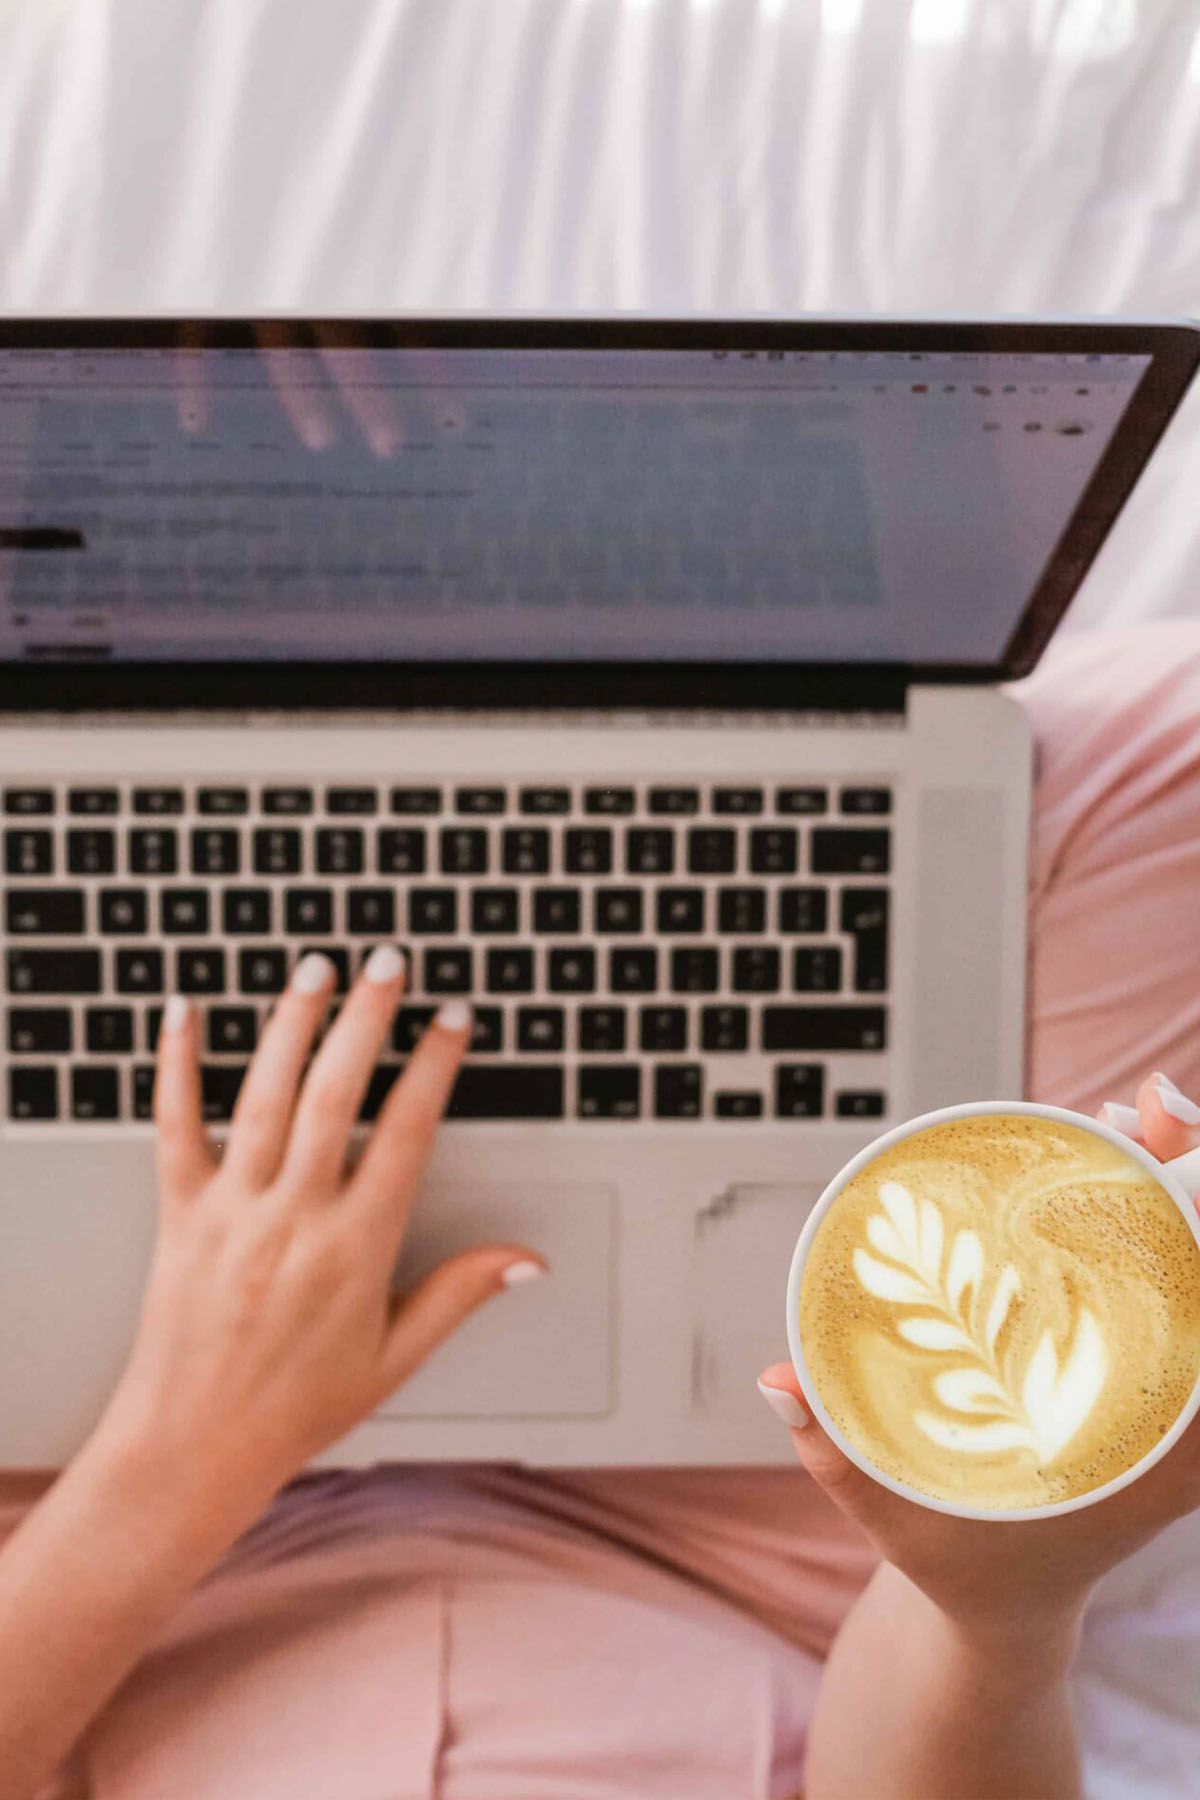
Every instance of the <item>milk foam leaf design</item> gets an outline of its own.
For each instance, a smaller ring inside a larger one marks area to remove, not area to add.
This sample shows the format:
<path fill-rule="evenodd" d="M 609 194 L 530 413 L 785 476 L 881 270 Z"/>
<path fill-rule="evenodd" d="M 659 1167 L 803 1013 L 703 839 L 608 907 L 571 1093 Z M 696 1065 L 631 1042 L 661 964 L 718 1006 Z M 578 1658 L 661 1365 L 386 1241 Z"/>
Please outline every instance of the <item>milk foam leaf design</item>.
<path fill-rule="evenodd" d="M 874 1254 L 857 1247 L 852 1258 L 856 1276 L 870 1294 L 899 1307 L 922 1309 L 896 1320 L 896 1334 L 919 1350 L 966 1355 L 970 1362 L 938 1372 L 931 1388 L 949 1418 L 922 1409 L 914 1414 L 915 1423 L 933 1442 L 950 1449 L 980 1453 L 1028 1447 L 1045 1463 L 1059 1454 L 1092 1412 L 1107 1375 L 1107 1357 L 1096 1321 L 1086 1306 L 1079 1309 L 1070 1350 L 1061 1368 L 1050 1330 L 1044 1331 L 1023 1375 L 1013 1387 L 996 1348 L 1021 1284 L 1018 1268 L 1006 1262 L 995 1280 L 981 1329 L 976 1321 L 985 1289 L 985 1257 L 980 1235 L 964 1227 L 956 1232 L 946 1259 L 944 1219 L 937 1205 L 926 1198 L 919 1203 L 902 1183 L 885 1180 L 878 1191 L 882 1212 L 867 1219 L 866 1234 Z"/>

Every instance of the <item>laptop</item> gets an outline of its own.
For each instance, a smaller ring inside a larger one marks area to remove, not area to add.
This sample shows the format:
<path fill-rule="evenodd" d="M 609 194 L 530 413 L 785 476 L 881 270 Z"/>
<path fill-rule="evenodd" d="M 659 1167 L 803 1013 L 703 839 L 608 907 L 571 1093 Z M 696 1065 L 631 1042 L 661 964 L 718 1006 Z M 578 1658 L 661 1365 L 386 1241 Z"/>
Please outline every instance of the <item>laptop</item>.
<path fill-rule="evenodd" d="M 529 1242 L 549 1258 L 551 1278 L 490 1304 L 323 1462 L 500 1458 L 546 1465 L 766 1463 L 791 1457 L 751 1389 L 762 1363 L 785 1353 L 785 1271 L 805 1214 L 833 1172 L 876 1133 L 933 1106 L 1021 1095 L 1031 739 L 1023 712 L 999 685 L 1031 670 L 1129 494 L 1200 361 L 1198 327 L 1171 321 L 605 319 L 0 321 L 0 802 L 4 843 L 0 1119 L 0 1465 L 59 1464 L 98 1418 L 130 1344 L 154 1230 L 152 1058 L 165 995 L 183 989 L 204 1013 L 204 1111 L 220 1143 L 264 1018 L 302 952 L 326 949 L 347 981 L 376 942 L 403 945 L 412 971 L 351 1154 L 443 996 L 471 996 L 476 1030 L 428 1168 L 397 1283 L 481 1237 Z"/>

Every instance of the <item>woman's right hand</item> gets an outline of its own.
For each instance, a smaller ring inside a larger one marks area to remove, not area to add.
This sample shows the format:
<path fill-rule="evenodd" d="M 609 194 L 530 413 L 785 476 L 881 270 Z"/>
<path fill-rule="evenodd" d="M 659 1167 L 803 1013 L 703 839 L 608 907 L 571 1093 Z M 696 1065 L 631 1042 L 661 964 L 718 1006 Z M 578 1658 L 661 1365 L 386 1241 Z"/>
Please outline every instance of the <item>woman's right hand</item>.
<path fill-rule="evenodd" d="M 352 1175 L 344 1176 L 348 1140 L 402 989 L 403 961 L 385 945 L 374 952 L 304 1074 L 304 1064 L 331 996 L 333 965 L 319 954 L 304 958 L 268 1021 L 238 1096 L 225 1153 L 217 1160 L 207 1141 L 201 1110 L 196 1015 L 178 996 L 167 1006 L 159 1039 L 155 1100 L 160 1198 L 158 1235 L 133 1351 L 95 1437 L 180 1472 L 204 1503 L 230 1508 L 247 1522 L 309 1458 L 366 1418 L 474 1309 L 508 1285 L 544 1272 L 543 1260 L 525 1246 L 501 1243 L 475 1247 L 444 1262 L 402 1300 L 392 1298 L 391 1279 L 411 1208 L 469 1038 L 471 1010 L 459 1001 L 443 1007 L 394 1083 Z"/>

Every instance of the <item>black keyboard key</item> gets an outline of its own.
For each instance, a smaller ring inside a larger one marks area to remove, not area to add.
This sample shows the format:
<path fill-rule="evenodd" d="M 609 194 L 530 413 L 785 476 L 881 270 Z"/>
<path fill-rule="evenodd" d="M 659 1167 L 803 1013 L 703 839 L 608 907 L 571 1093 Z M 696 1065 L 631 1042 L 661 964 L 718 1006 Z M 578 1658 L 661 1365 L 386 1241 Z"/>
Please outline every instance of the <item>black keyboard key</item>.
<path fill-rule="evenodd" d="M 720 1118 L 760 1118 L 763 1112 L 763 1097 L 758 1092 L 746 1090 L 716 1092 L 714 1096 L 714 1107 L 715 1115 Z"/>
<path fill-rule="evenodd" d="M 52 814 L 55 810 L 55 798 L 53 789 L 44 787 L 31 788 L 7 788 L 4 793 L 4 813 L 11 815 L 26 816 Z"/>
<path fill-rule="evenodd" d="M 686 1050 L 688 1046 L 688 1015 L 685 1007 L 674 1005 L 660 1006 L 641 1006 L 640 1011 L 640 1048 L 644 1051 L 670 1052 Z"/>
<path fill-rule="evenodd" d="M 214 815 L 229 816 L 246 814 L 249 809 L 249 794 L 247 788 L 230 786 L 226 787 L 203 787 L 197 790 L 197 811 L 202 815 Z"/>
<path fill-rule="evenodd" d="M 226 983 L 225 951 L 218 949 L 179 949 L 176 954 L 176 985 L 179 991 L 186 994 L 209 993 L 223 993 Z"/>
<path fill-rule="evenodd" d="M 740 815 L 740 816 L 759 814 L 764 810 L 764 794 L 762 789 L 757 787 L 714 787 L 712 791 L 712 810 L 714 814 Z"/>
<path fill-rule="evenodd" d="M 731 828 L 715 827 L 693 827 L 687 832 L 688 848 L 688 870 L 694 874 L 720 874 L 733 872 L 736 867 L 736 834 Z"/>
<path fill-rule="evenodd" d="M 766 1005 L 762 1013 L 762 1048 L 767 1051 L 799 1051 L 824 1052 L 885 1049 L 886 1043 L 886 1014 L 882 1007 L 843 1005 Z"/>
<path fill-rule="evenodd" d="M 630 814 L 634 812 L 636 804 L 635 790 L 630 787 L 588 787 L 584 793 L 584 811 L 588 814 L 597 814 L 613 816 Z"/>
<path fill-rule="evenodd" d="M 876 874 L 889 872 L 890 864 L 890 833 L 888 829 L 817 828 L 812 832 L 811 867 L 815 874 Z"/>
<path fill-rule="evenodd" d="M 777 1066 L 775 1073 L 775 1115 L 780 1118 L 801 1117 L 821 1117 L 824 1109 L 824 1067 L 818 1064 L 784 1064 Z"/>
<path fill-rule="evenodd" d="M 99 897 L 99 920 L 101 932 L 106 934 L 135 935 L 144 934 L 148 928 L 148 900 L 144 889 L 113 889 L 101 890 Z"/>
<path fill-rule="evenodd" d="M 449 935 L 457 930 L 458 909 L 456 891 L 451 887 L 439 888 L 410 888 L 409 895 L 409 933 Z"/>
<path fill-rule="evenodd" d="M 842 987 L 841 948 L 828 946 L 798 947 L 792 952 L 792 985 L 795 992 L 836 992 Z"/>
<path fill-rule="evenodd" d="M 306 944 L 299 947 L 297 957 L 298 962 L 313 951 L 322 955 L 333 964 L 335 971 L 334 993 L 342 995 L 348 992 L 350 981 L 349 951 L 341 946 L 336 947 L 325 944 Z"/>
<path fill-rule="evenodd" d="M 71 1109 L 73 1118 L 112 1120 L 119 1118 L 119 1078 L 117 1068 L 109 1066 L 81 1065 L 71 1069 Z"/>
<path fill-rule="evenodd" d="M 552 992 L 592 993 L 596 989 L 595 951 L 589 947 L 572 946 L 551 948 L 548 953 L 548 972 L 547 987 Z"/>
<path fill-rule="evenodd" d="M 861 992 L 884 992 L 888 984 L 888 930 L 890 897 L 886 889 L 847 888 L 841 893 L 841 929 L 854 937 L 854 961 L 853 982 L 855 990 Z"/>
<path fill-rule="evenodd" d="M 517 1009 L 517 1048 L 522 1051 L 559 1052 L 564 1048 L 565 1032 L 565 1016 L 562 1007 L 526 1006 Z"/>
<path fill-rule="evenodd" d="M 772 945 L 736 946 L 733 951 L 731 987 L 736 992 L 779 992 L 781 978 L 781 962 L 779 950 Z"/>
<path fill-rule="evenodd" d="M 714 1005 L 703 1007 L 700 1012 L 701 1032 L 701 1048 L 708 1051 L 739 1052 L 747 1050 L 749 1041 L 749 1011 L 744 1005 Z"/>
<path fill-rule="evenodd" d="M 706 906 L 704 889 L 692 888 L 660 887 L 656 895 L 656 916 L 657 930 L 662 934 L 699 933 L 704 931 Z"/>
<path fill-rule="evenodd" d="M 698 1118 L 702 1112 L 703 1078 L 701 1064 L 662 1064 L 654 1069 L 654 1115 L 660 1118 Z"/>
<path fill-rule="evenodd" d="M 154 1065 L 136 1065 L 132 1072 L 132 1107 L 133 1117 L 137 1120 L 149 1120 L 153 1117 L 152 1105 L 155 1071 Z"/>
<path fill-rule="evenodd" d="M 410 816 L 425 816 L 439 814 L 442 809 L 442 790 L 436 787 L 393 787 L 390 796 L 391 809 L 394 814 Z"/>
<path fill-rule="evenodd" d="M 816 888 L 793 887 L 780 889 L 778 930 L 790 933 L 822 933 L 827 929 L 828 899 L 826 890 Z"/>
<path fill-rule="evenodd" d="M 322 874 L 360 874 L 364 867 L 364 835 L 360 827 L 325 827 L 316 831 L 316 871 Z"/>
<path fill-rule="evenodd" d="M 455 805 L 457 812 L 465 814 L 501 814 L 507 809 L 507 794 L 503 787 L 460 787 L 455 790 Z"/>
<path fill-rule="evenodd" d="M 7 952 L 8 990 L 14 994 L 97 994 L 101 992 L 101 954 L 95 949 L 66 950 L 54 949 L 12 949 Z"/>
<path fill-rule="evenodd" d="M 132 810 L 136 815 L 166 816 L 183 814 L 184 809 L 184 793 L 180 787 L 134 787 L 132 794 Z"/>
<path fill-rule="evenodd" d="M 330 889 L 304 888 L 284 889 L 284 928 L 289 935 L 305 935 L 311 933 L 328 933 L 333 931 L 333 895 Z"/>
<path fill-rule="evenodd" d="M 378 1064 L 372 1071 L 357 1115 L 360 1122 L 373 1122 L 378 1116 L 390 1092 L 401 1072 L 400 1065 L 394 1064 Z"/>
<path fill-rule="evenodd" d="M 105 829 L 73 829 L 67 831 L 67 868 L 70 873 L 80 875 L 107 875 L 114 872 L 116 865 L 116 849 L 115 832 Z"/>
<path fill-rule="evenodd" d="M 255 873 L 266 875 L 286 875 L 300 872 L 302 868 L 302 838 L 299 830 L 279 827 L 262 827 L 253 832 L 253 867 Z"/>
<path fill-rule="evenodd" d="M 477 827 L 442 827 L 439 833 L 439 872 L 450 874 L 467 874 L 486 873 L 488 869 L 488 846 L 486 829 Z M 511 873 L 513 866 L 508 859 L 507 848 L 503 867 Z"/>
<path fill-rule="evenodd" d="M 266 815 L 298 816 L 312 814 L 314 807 L 314 794 L 312 788 L 297 786 L 264 787 L 261 794 L 261 810 Z"/>
<path fill-rule="evenodd" d="M 828 789 L 816 786 L 781 787 L 776 790 L 776 812 L 787 815 L 819 815 L 828 811 Z"/>
<path fill-rule="evenodd" d="M 609 987 L 614 992 L 654 992 L 658 985 L 658 950 L 654 946 L 630 948 L 613 946 L 609 955 Z"/>
<path fill-rule="evenodd" d="M 483 935 L 514 933 L 519 929 L 519 890 L 515 888 L 477 888 L 472 890 L 470 900 L 471 931 Z"/>
<path fill-rule="evenodd" d="M 541 874 L 550 870 L 550 834 L 545 828 L 516 827 L 505 829 L 502 834 L 502 869 L 508 874 Z"/>
<path fill-rule="evenodd" d="M 675 840 L 671 830 L 664 828 L 629 827 L 626 832 L 626 872 L 632 874 L 669 874 L 675 871 Z"/>
<path fill-rule="evenodd" d="M 114 787 L 71 788 L 68 793 L 68 812 L 78 815 L 116 815 L 120 808 L 119 790 Z"/>
<path fill-rule="evenodd" d="M 671 953 L 671 991 L 676 992 L 715 992 L 719 982 L 718 950 L 706 947 L 686 946 L 673 949 Z"/>
<path fill-rule="evenodd" d="M 571 790 L 565 787 L 530 787 L 519 790 L 519 809 L 521 813 L 544 815 L 569 813 L 571 809 Z"/>
<path fill-rule="evenodd" d="M 176 830 L 168 828 L 136 827 L 129 830 L 128 837 L 129 872 L 133 874 L 152 875 L 168 875 L 176 873 L 178 868 L 178 840 Z"/>
<path fill-rule="evenodd" d="M 325 798 L 326 811 L 333 816 L 351 815 L 356 816 L 374 815 L 379 809 L 379 795 L 377 789 L 367 786 L 337 786 L 327 788 Z"/>
<path fill-rule="evenodd" d="M 580 1065 L 577 1069 L 577 1111 L 580 1118 L 637 1118 L 640 1112 L 640 1067 L 635 1064 L 613 1064 L 609 1065 Z"/>
<path fill-rule="evenodd" d="M 8 889 L 5 898 L 6 927 L 10 935 L 70 935 L 82 933 L 85 929 L 86 897 L 84 891 L 56 888 Z"/>
<path fill-rule="evenodd" d="M 561 1119 L 564 1115 L 564 1076 L 561 1068 L 549 1065 L 477 1064 L 468 1063 L 460 1068 L 445 1111 L 446 1118 L 521 1119 Z"/>
<path fill-rule="evenodd" d="M 492 993 L 532 993 L 534 989 L 534 965 L 533 950 L 526 948 L 489 948 L 486 952 L 486 990 Z"/>
<path fill-rule="evenodd" d="M 764 931 L 766 924 L 766 889 L 752 887 L 723 887 L 718 890 L 718 931 L 741 934 Z"/>
<path fill-rule="evenodd" d="M 424 951 L 423 978 L 425 991 L 432 993 L 460 994 L 470 992 L 473 986 L 473 951 L 468 947 L 453 947 L 441 948 L 429 947 Z"/>
<path fill-rule="evenodd" d="M 575 888 L 545 888 L 533 889 L 533 928 L 535 932 L 564 934 L 579 931 L 581 926 L 580 890 Z"/>
<path fill-rule="evenodd" d="M 395 896 L 392 890 L 381 888 L 353 888 L 347 895 L 346 928 L 351 934 L 391 938 L 396 932 Z"/>
<path fill-rule="evenodd" d="M 597 933 L 637 933 L 643 929 L 643 894 L 639 888 L 597 887 L 594 891 L 594 928 Z"/>
<path fill-rule="evenodd" d="M 501 1007 L 477 1006 L 473 1008 L 473 1029 L 468 1048 L 469 1052 L 497 1052 L 503 1049 L 503 1015 Z"/>
<path fill-rule="evenodd" d="M 200 888 L 163 889 L 160 896 L 160 921 L 163 934 L 186 935 L 200 935 L 209 931 L 209 898 L 207 890 Z"/>
<path fill-rule="evenodd" d="M 432 1020 L 437 1010 L 435 1006 L 409 1004 L 398 1008 L 393 1020 L 392 1037 L 393 1047 L 402 1054 L 406 1054 L 415 1048 L 425 1030 Z"/>
<path fill-rule="evenodd" d="M 878 1091 L 843 1091 L 836 1096 L 835 1109 L 837 1117 L 883 1117 L 885 1110 L 885 1095 Z"/>
<path fill-rule="evenodd" d="M 649 812 L 653 814 L 689 815 L 698 813 L 700 805 L 699 789 L 691 787 L 650 787 L 647 802 Z"/>
<path fill-rule="evenodd" d="M 164 1008 L 160 1005 L 155 1005 L 146 1009 L 145 1016 L 145 1047 L 152 1054 L 156 1051 Z"/>
<path fill-rule="evenodd" d="M 245 1065 L 209 1065 L 201 1067 L 201 1092 L 202 1116 L 207 1122 L 230 1120 L 245 1073 Z"/>
<path fill-rule="evenodd" d="M 212 1007 L 208 1013 L 207 1026 L 208 1048 L 214 1054 L 238 1053 L 248 1055 L 254 1051 L 257 1039 L 257 1023 L 255 1010 L 251 1007 Z"/>
<path fill-rule="evenodd" d="M 85 1041 L 88 1052 L 103 1054 L 114 1054 L 133 1051 L 133 1011 L 127 1007 L 88 1007 L 85 1012 Z"/>
<path fill-rule="evenodd" d="M 163 954 L 158 949 L 118 949 L 115 954 L 115 988 L 118 993 L 159 994 L 163 992 Z"/>
<path fill-rule="evenodd" d="M 15 1120 L 52 1120 L 58 1117 L 57 1073 L 54 1067 L 26 1066 L 9 1068 L 9 1117 Z"/>
<path fill-rule="evenodd" d="M 227 888 L 222 895 L 223 928 L 228 935 L 269 936 L 273 929 L 273 897 L 270 889 L 262 888 Z"/>
<path fill-rule="evenodd" d="M 51 1054 L 69 1051 L 72 1047 L 72 1020 L 70 1011 L 65 1008 L 11 1008 L 8 1014 L 8 1045 L 10 1052 L 17 1054 Z"/>
<path fill-rule="evenodd" d="M 626 1013 L 624 1007 L 584 1006 L 579 1009 L 577 1021 L 578 1049 L 583 1052 L 607 1054 L 624 1052 L 626 1045 Z"/>
<path fill-rule="evenodd" d="M 240 850 L 239 835 L 236 830 L 198 827 L 191 831 L 191 870 L 192 874 L 232 875 L 240 872 Z"/>
<path fill-rule="evenodd" d="M 244 994 L 276 994 L 282 992 L 287 982 L 287 953 L 276 947 L 246 948 L 238 951 L 239 991 Z"/>
<path fill-rule="evenodd" d="M 612 871 L 613 863 L 612 831 L 609 827 L 568 827 L 564 833 L 564 871 L 573 874 L 607 874 Z"/>
<path fill-rule="evenodd" d="M 749 833 L 749 869 L 754 874 L 794 874 L 798 867 L 798 833 L 793 827 L 759 827 Z"/>
<path fill-rule="evenodd" d="M 842 812 L 848 814 L 865 814 L 884 815 L 890 813 L 892 806 L 891 790 L 883 787 L 857 786 L 842 788 L 839 798 Z"/>
<path fill-rule="evenodd" d="M 54 869 L 54 850 L 52 833 L 46 830 L 9 828 L 5 832 L 5 866 L 8 874 L 22 876 L 50 874 Z"/>
<path fill-rule="evenodd" d="M 426 836 L 424 828 L 380 828 L 376 834 L 377 872 L 381 874 L 422 874 L 426 868 Z"/>

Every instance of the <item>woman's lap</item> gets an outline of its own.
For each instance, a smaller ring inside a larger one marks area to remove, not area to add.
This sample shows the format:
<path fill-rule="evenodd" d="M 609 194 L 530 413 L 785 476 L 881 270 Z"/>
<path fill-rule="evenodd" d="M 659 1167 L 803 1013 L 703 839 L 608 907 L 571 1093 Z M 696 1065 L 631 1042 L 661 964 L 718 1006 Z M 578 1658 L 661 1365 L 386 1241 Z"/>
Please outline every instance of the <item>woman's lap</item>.
<path fill-rule="evenodd" d="M 339 1709 L 359 1702 L 362 1769 L 337 1789 L 349 1799 L 431 1793 L 482 1800 L 534 1799 L 578 1792 L 699 1795 L 703 1753 L 682 1780 L 634 1763 L 622 1787 L 620 1748 L 605 1725 L 615 1704 L 627 1711 L 627 1747 L 650 1722 L 638 1710 L 676 1661 L 693 1655 L 691 1715 L 704 1717 L 703 1689 L 766 1693 L 793 1679 L 807 1695 L 815 1666 L 876 1557 L 798 1468 L 540 1472 L 473 1466 L 437 1473 L 388 1470 L 298 1482 L 196 1595 L 93 1734 L 95 1793 L 105 1799 L 161 1792 L 162 1769 L 143 1781 L 149 1731 L 177 1739 L 207 1680 L 219 1716 L 232 1666 L 269 1714 L 271 1692 L 302 1709 L 304 1684 L 336 1679 Z M 1064 640 L 1014 692 L 1031 714 L 1039 750 L 1030 890 L 1031 954 L 1027 1093 L 1090 1112 L 1105 1098 L 1131 1100 L 1139 1077 L 1165 1066 L 1185 1088 L 1200 1089 L 1200 934 L 1192 924 L 1193 895 L 1200 891 L 1200 628 L 1182 623 Z M 788 1736 L 787 1712 L 761 1705 L 738 1764 L 711 1765 L 725 1793 L 786 1792 L 762 1765 L 762 1736 Z M 626 1663 L 627 1677 L 558 1693 L 553 1712 L 575 1711 L 573 1734 L 552 1729 L 539 1705 L 536 1669 L 572 1662 L 582 1669 Z M 233 1785 L 199 1786 L 202 1749 L 187 1766 L 190 1794 L 241 1800 Z M 413 1514 L 412 1499 L 426 1481 L 444 1497 L 436 1509 Z M 447 1665 L 444 1632 L 452 1599 L 460 1661 Z M 454 1688 L 428 1694 L 431 1665 L 451 1671 Z M 587 1741 L 597 1744 L 594 1770 L 575 1767 Z M 406 1729 L 412 1757 L 410 1785 L 399 1760 Z M 374 1753 L 388 1763 L 388 1785 L 375 1785 Z M 289 1618 L 308 1650 L 288 1651 Z M 628 1643 L 611 1599 L 628 1606 Z M 295 1798 L 328 1790 L 318 1784 L 286 1789 Z M 646 1748 L 667 1750 L 667 1722 Z"/>

